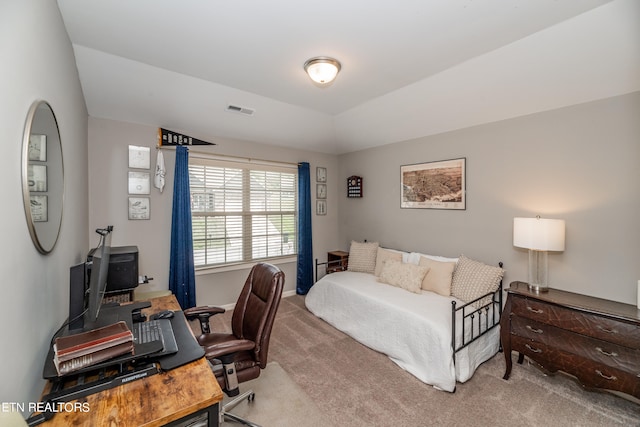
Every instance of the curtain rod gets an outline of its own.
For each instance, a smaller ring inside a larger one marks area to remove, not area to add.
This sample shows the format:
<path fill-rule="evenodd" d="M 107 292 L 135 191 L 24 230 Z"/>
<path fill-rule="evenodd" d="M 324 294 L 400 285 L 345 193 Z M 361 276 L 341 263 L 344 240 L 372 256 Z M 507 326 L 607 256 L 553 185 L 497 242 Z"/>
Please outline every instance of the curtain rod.
<path fill-rule="evenodd" d="M 300 163 L 279 162 L 275 161 L 256 159 L 245 157 L 231 156 L 211 153 L 194 150 L 189 147 L 193 146 L 187 146 L 190 153 L 194 154 L 195 157 L 234 162 L 243 163 L 251 163 L 269 166 L 296 167 L 300 165 Z M 168 149 L 170 148 L 174 150 L 176 146 L 156 146 L 156 149 Z"/>

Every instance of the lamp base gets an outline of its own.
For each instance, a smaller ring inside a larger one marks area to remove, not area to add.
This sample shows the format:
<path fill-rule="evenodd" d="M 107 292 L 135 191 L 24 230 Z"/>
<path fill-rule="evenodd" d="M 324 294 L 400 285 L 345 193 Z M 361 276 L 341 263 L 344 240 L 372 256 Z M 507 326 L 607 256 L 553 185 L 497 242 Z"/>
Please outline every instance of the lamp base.
<path fill-rule="evenodd" d="M 542 293 L 547 292 L 549 291 L 549 287 L 544 285 L 538 284 L 529 284 L 528 282 L 527 286 L 529 291 L 536 293 Z"/>
<path fill-rule="evenodd" d="M 547 251 L 539 251 L 530 249 L 529 252 L 528 289 L 533 292 L 539 293 L 548 291 L 548 260 Z"/>

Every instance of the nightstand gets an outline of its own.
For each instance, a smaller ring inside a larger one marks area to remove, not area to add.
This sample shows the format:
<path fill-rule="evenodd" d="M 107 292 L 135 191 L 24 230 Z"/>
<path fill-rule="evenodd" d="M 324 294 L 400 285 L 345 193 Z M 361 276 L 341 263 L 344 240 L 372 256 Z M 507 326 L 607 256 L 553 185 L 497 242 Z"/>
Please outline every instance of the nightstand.
<path fill-rule="evenodd" d="M 586 389 L 603 389 L 616 391 L 640 398 L 640 312 L 636 306 L 554 289 L 541 293 L 529 291 L 525 282 L 513 282 L 506 291 L 508 295 L 501 320 L 501 340 L 506 363 L 505 380 L 509 378 L 512 367 L 512 351 L 519 352 L 518 363 L 522 363 L 525 355 L 548 373 L 562 371 L 571 375 Z"/>
<path fill-rule="evenodd" d="M 316 257 L 315 264 L 315 281 L 319 280 L 318 279 L 318 270 L 320 266 L 326 266 L 326 274 L 328 274 L 340 271 L 346 271 L 348 267 L 348 261 L 349 253 L 345 251 L 337 250 L 333 251 L 329 251 L 327 254 L 327 262 L 318 262 L 318 259 Z"/>
<path fill-rule="evenodd" d="M 347 270 L 348 266 L 348 262 L 349 252 L 341 251 L 331 251 L 327 253 L 327 264 L 326 273 L 329 274 L 338 271 L 343 271 Z"/>

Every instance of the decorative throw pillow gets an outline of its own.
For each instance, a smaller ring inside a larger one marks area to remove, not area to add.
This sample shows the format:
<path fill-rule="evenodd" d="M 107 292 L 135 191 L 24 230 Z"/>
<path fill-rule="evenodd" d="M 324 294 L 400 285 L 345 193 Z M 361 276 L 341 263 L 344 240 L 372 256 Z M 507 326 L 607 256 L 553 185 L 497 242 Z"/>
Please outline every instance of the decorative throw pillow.
<path fill-rule="evenodd" d="M 429 271 L 429 267 L 424 267 L 412 264 L 403 263 L 400 261 L 390 259 L 383 262 L 383 266 L 378 281 L 407 290 L 414 293 L 420 293 L 422 281 Z"/>
<path fill-rule="evenodd" d="M 408 260 L 404 262 L 409 262 L 414 264 L 418 264 L 423 257 L 437 261 L 444 262 L 457 262 L 459 258 L 452 258 L 448 257 L 431 255 L 422 253 L 414 252 L 408 253 Z"/>
<path fill-rule="evenodd" d="M 377 255 L 377 251 L 379 246 L 378 242 L 364 242 L 364 243 L 352 241 L 350 247 L 348 263 L 348 271 L 363 272 L 373 274 L 375 273 L 375 268 Z"/>
<path fill-rule="evenodd" d="M 384 261 L 392 259 L 390 260 L 402 261 L 402 253 L 389 250 L 378 247 L 375 268 L 375 275 L 380 276 L 382 269 Z"/>
<path fill-rule="evenodd" d="M 500 281 L 504 274 L 504 270 L 501 268 L 487 265 L 478 261 L 471 260 L 463 255 L 461 255 L 453 274 L 451 294 L 463 301 L 468 302 L 477 298 L 490 292 L 494 292 L 498 289 Z M 473 304 L 477 307 L 481 307 L 491 301 L 490 297 Z"/>
<path fill-rule="evenodd" d="M 451 295 L 452 280 L 453 272 L 456 266 L 456 262 L 446 262 L 438 261 L 425 257 L 421 257 L 419 264 L 420 266 L 429 267 L 430 269 L 423 281 L 421 286 L 423 290 L 431 291 L 447 297 Z"/>

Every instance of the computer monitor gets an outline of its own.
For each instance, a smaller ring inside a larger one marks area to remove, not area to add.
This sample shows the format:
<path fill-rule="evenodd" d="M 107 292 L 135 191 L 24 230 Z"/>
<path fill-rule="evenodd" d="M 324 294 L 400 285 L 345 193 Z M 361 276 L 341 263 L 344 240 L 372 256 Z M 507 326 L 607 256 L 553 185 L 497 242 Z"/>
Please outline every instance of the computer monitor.
<path fill-rule="evenodd" d="M 104 293 L 106 289 L 111 249 L 111 236 L 112 226 L 107 226 L 107 228 L 101 229 L 97 229 L 96 232 L 101 235 L 100 243 L 96 248 L 92 255 L 92 263 L 90 271 L 88 295 L 88 302 L 87 321 L 94 322 L 97 320 Z"/>
<path fill-rule="evenodd" d="M 85 262 L 70 267 L 70 290 L 68 327 L 70 332 L 79 332 L 85 329 L 91 329 L 97 320 L 103 296 L 106 288 L 111 250 L 111 237 L 112 225 L 95 231 L 101 236 L 98 246 L 90 251 Z"/>
<path fill-rule="evenodd" d="M 87 280 L 88 270 L 86 261 L 70 267 L 69 307 L 68 328 L 70 332 L 81 332 L 84 327 L 84 317 L 87 310 L 87 298 L 88 284 Z"/>

